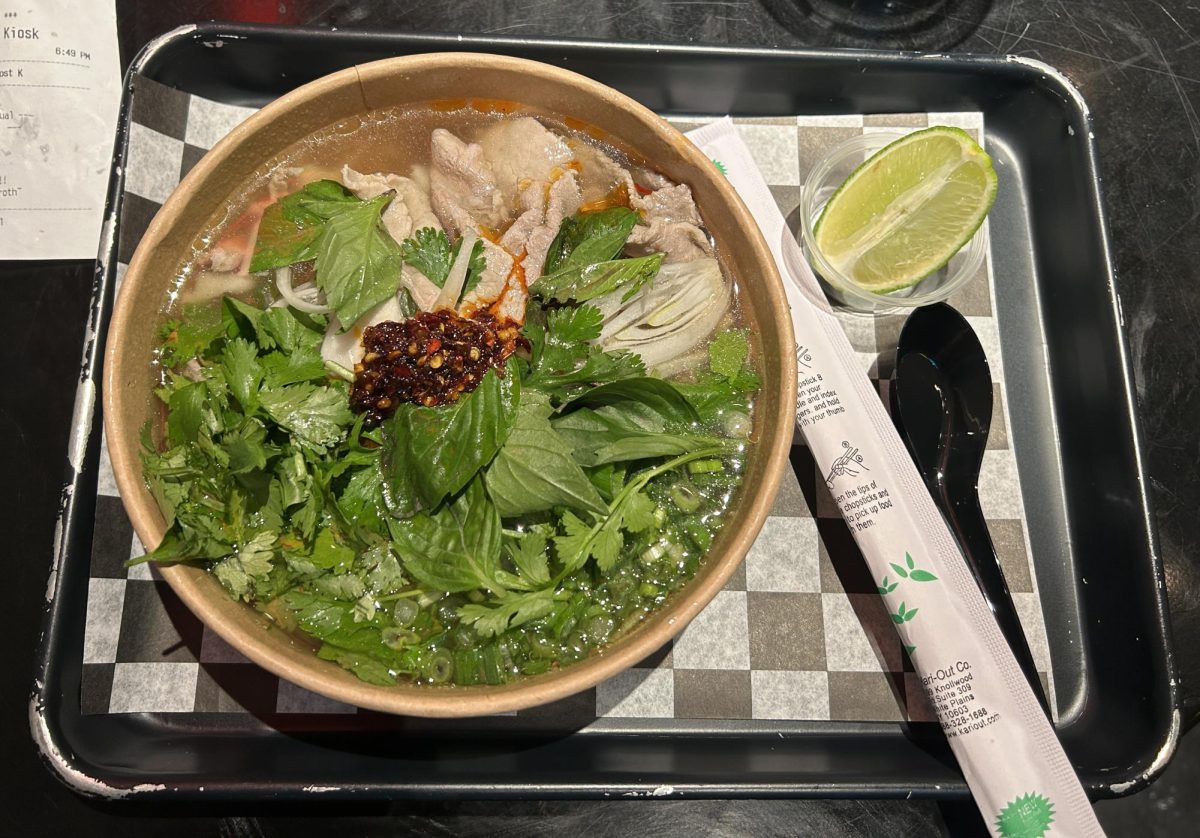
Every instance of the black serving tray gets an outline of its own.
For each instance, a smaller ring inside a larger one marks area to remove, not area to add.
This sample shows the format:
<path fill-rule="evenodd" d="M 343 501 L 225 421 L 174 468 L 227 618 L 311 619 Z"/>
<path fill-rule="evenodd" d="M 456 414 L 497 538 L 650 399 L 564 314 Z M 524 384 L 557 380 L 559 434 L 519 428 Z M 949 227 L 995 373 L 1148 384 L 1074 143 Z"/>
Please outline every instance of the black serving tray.
<path fill-rule="evenodd" d="M 976 110 L 984 113 L 987 146 L 1000 174 L 1000 197 L 990 217 L 997 309 L 1013 435 L 1051 650 L 1063 744 L 1093 798 L 1128 793 L 1148 783 L 1170 760 L 1181 726 L 1166 616 L 1165 588 L 1146 488 L 1127 352 L 1109 258 L 1088 110 L 1071 83 L 1049 66 L 1022 59 L 692 47 L 414 35 L 212 24 L 178 29 L 147 45 L 128 72 L 222 102 L 259 106 L 297 86 L 346 66 L 391 56 L 432 51 L 481 51 L 519 56 L 563 66 L 621 90 L 662 114 L 759 116 Z M 600 725 L 555 735 L 482 722 L 434 723 L 368 714 L 327 718 L 199 714 L 83 715 L 80 705 L 82 642 L 101 433 L 98 391 L 103 346 L 115 282 L 115 232 L 110 226 L 102 243 L 82 371 L 68 471 L 31 712 L 32 732 L 50 769 L 80 793 L 108 797 L 197 799 L 689 796 L 700 797 L 876 796 L 954 797 L 967 790 L 937 726 L 835 722 L 650 722 Z M 117 219 L 132 89 L 126 80 L 107 217 Z"/>

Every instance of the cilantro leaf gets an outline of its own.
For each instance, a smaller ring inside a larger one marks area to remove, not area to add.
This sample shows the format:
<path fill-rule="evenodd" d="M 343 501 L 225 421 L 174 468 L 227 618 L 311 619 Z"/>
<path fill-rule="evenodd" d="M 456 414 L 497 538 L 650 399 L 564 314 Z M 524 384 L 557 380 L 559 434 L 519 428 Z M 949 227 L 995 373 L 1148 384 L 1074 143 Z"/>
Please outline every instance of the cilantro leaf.
<path fill-rule="evenodd" d="M 607 571 L 615 564 L 624 545 L 624 536 L 621 530 L 620 517 L 612 516 L 596 531 L 590 546 L 590 553 L 595 558 L 597 566 L 601 571 Z"/>
<path fill-rule="evenodd" d="M 656 508 L 654 502 L 641 491 L 637 491 L 630 495 L 622 509 L 623 517 L 622 525 L 629 531 L 636 533 L 645 531 L 655 526 L 656 522 L 654 513 Z"/>
<path fill-rule="evenodd" d="M 221 561 L 214 568 L 214 573 L 225 588 L 236 598 L 249 599 L 256 579 L 265 579 L 271 572 L 277 537 L 274 532 L 265 531 L 259 533 L 240 548 L 236 554 Z"/>
<path fill-rule="evenodd" d="M 371 623 L 357 622 L 353 619 L 353 605 L 311 592 L 295 590 L 287 593 L 282 597 L 282 605 L 289 610 L 300 627 L 311 636 L 348 650 L 370 652 L 380 647 L 380 627 Z"/>
<path fill-rule="evenodd" d="M 322 659 L 334 662 L 353 673 L 364 682 L 382 686 L 395 686 L 396 679 L 388 665 L 366 653 L 344 649 L 326 642 L 317 650 L 317 656 Z"/>
<path fill-rule="evenodd" d="M 598 384 L 645 375 L 645 366 L 635 354 L 605 352 L 590 343 L 599 337 L 603 316 L 597 307 L 586 305 L 551 310 L 545 314 L 545 329 L 539 328 L 536 317 L 528 318 L 523 334 L 531 342 L 533 359 L 532 370 L 526 381 L 529 386 L 541 390 L 560 401 Z"/>
<path fill-rule="evenodd" d="M 713 339 L 708 348 L 710 370 L 717 375 L 727 380 L 736 378 L 743 367 L 749 355 L 749 343 L 746 330 L 728 330 L 721 332 Z"/>
<path fill-rule="evenodd" d="M 306 498 L 312 495 L 312 479 L 306 467 L 304 458 L 300 451 L 293 449 L 288 456 L 282 457 L 277 464 L 276 473 L 281 489 L 281 504 L 285 509 L 304 502 Z"/>
<path fill-rule="evenodd" d="M 327 323 L 323 316 L 299 311 L 289 306 L 272 306 L 265 311 L 256 323 L 256 332 L 260 343 L 265 343 L 267 348 L 274 344 L 283 354 L 290 355 L 300 351 L 311 350 L 318 351 L 323 340 Z"/>
<path fill-rule="evenodd" d="M 353 574 L 345 573 L 343 574 L 327 574 L 318 577 L 311 582 L 312 589 L 323 596 L 335 599 L 356 602 L 366 593 L 366 586 L 362 579 Z"/>
<path fill-rule="evenodd" d="M 350 410 L 344 388 L 331 385 L 319 386 L 308 383 L 301 383 L 277 388 L 264 388 L 259 394 L 260 405 L 270 418 L 287 430 L 300 442 L 312 448 L 328 448 L 340 441 L 354 418 Z"/>
<path fill-rule="evenodd" d="M 558 559 L 566 571 L 570 572 L 582 566 L 590 556 L 590 545 L 593 528 L 569 511 L 565 511 L 560 520 L 560 524 L 564 532 L 554 537 L 553 542 Z"/>
<path fill-rule="evenodd" d="M 228 338 L 241 338 L 251 342 L 256 342 L 262 350 L 275 348 L 275 342 L 269 331 L 259 331 L 258 325 L 265 313 L 262 309 L 256 308 L 232 296 L 226 296 L 222 299 L 221 312 L 223 330 Z"/>
<path fill-rule="evenodd" d="M 429 227 L 418 230 L 401 244 L 401 251 L 404 262 L 417 269 L 439 288 L 443 287 L 453 264 L 460 251 L 462 243 L 461 237 L 452 247 L 445 232 Z M 486 267 L 483 240 L 477 240 L 472 251 L 462 294 L 467 294 L 477 286 Z"/>
<path fill-rule="evenodd" d="M 508 557 L 526 585 L 534 587 L 543 587 L 550 584 L 547 549 L 548 541 L 547 534 L 540 529 L 533 529 L 524 534 L 508 549 Z"/>
<path fill-rule="evenodd" d="M 194 304 L 184 304 L 180 310 L 180 318 L 166 322 L 160 331 L 162 342 L 158 359 L 165 369 L 174 369 L 206 353 L 214 342 L 224 335 L 224 326 L 221 320 L 220 310 L 210 305 Z"/>
<path fill-rule="evenodd" d="M 167 436 L 172 445 L 181 445 L 196 439 L 205 421 L 203 413 L 208 395 L 208 388 L 202 382 L 192 382 L 175 387 L 168 396 Z"/>
<path fill-rule="evenodd" d="M 327 527 L 320 530 L 314 542 L 309 560 L 315 567 L 326 570 L 332 570 L 336 573 L 344 573 L 354 561 L 356 556 L 355 550 L 338 540 L 331 529 Z"/>
<path fill-rule="evenodd" d="M 443 231 L 430 227 L 425 227 L 414 232 L 413 236 L 401 243 L 401 252 L 404 262 L 417 269 L 439 288 L 443 287 L 453 261 L 453 253 L 447 236 Z"/>
<path fill-rule="evenodd" d="M 242 337 L 227 341 L 221 364 L 225 380 L 244 413 L 252 413 L 257 406 L 259 386 L 263 375 L 262 368 L 258 361 L 256 347 Z"/>
<path fill-rule="evenodd" d="M 347 521 L 370 530 L 383 534 L 387 531 L 384 524 L 385 514 L 385 503 L 383 495 L 383 475 L 378 465 L 373 464 L 365 468 L 358 469 L 353 472 L 337 500 L 338 508 Z"/>
<path fill-rule="evenodd" d="M 275 450 L 266 444 L 267 429 L 257 419 L 247 418 L 238 427 L 223 435 L 220 445 L 228 457 L 228 466 L 230 473 L 235 475 L 265 468 L 268 457 Z"/>
<path fill-rule="evenodd" d="M 486 638 L 498 636 L 510 628 L 516 627 L 549 614 L 553 610 L 555 601 L 553 588 L 527 592 L 509 593 L 500 596 L 492 606 L 470 603 L 460 606 L 458 613 L 463 624 L 473 625 L 479 635 Z"/>
<path fill-rule="evenodd" d="M 484 244 L 482 239 L 478 239 L 473 246 L 472 252 L 468 264 L 468 269 L 461 295 L 460 300 L 477 287 L 486 268 L 486 259 L 484 255 Z M 462 240 L 455 242 L 453 257 L 456 258 L 461 248 Z"/>
<path fill-rule="evenodd" d="M 380 213 L 393 196 L 387 193 L 331 217 L 325 223 L 317 246 L 315 283 L 324 291 L 329 305 L 333 308 L 343 331 L 349 329 L 364 313 L 395 294 L 400 285 L 401 249 L 381 225 Z"/>
<path fill-rule="evenodd" d="M 401 589 L 408 583 L 402 571 L 398 559 L 388 543 L 378 543 L 365 551 L 358 564 L 358 571 L 366 581 L 368 590 L 376 595 L 386 595 Z"/>
<path fill-rule="evenodd" d="M 306 381 L 319 382 L 328 378 L 329 374 L 318 350 L 306 346 L 295 349 L 289 356 L 279 352 L 271 352 L 259 359 L 263 374 L 263 384 L 271 389 Z"/>

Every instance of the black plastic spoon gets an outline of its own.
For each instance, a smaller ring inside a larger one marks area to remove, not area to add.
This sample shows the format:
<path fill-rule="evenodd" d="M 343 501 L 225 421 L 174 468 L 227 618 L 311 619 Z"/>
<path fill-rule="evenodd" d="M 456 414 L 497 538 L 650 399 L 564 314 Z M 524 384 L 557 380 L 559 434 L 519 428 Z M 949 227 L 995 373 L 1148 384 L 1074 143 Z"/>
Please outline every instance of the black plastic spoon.
<path fill-rule="evenodd" d="M 973 329 L 959 311 L 940 303 L 917 309 L 905 323 L 900 336 L 890 392 L 893 421 L 957 541 L 1001 629 L 1044 709 L 1048 708 L 1030 651 L 979 504 L 978 479 L 991 422 L 993 406 L 992 380 L 986 355 Z"/>

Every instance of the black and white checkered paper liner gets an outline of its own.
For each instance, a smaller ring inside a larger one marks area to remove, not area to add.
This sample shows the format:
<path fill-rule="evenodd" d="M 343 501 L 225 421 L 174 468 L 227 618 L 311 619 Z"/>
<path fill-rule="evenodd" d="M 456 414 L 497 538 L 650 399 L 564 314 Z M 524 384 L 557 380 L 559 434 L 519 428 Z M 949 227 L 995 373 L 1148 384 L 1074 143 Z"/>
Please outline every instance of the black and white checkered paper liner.
<path fill-rule="evenodd" d="M 633 668 L 547 712 L 545 708 L 515 715 L 578 728 L 604 719 L 608 725 L 654 719 L 928 721 L 934 718 L 860 554 L 798 434 L 789 471 L 762 532 L 732 580 L 674 642 Z M 355 708 L 309 693 L 258 668 L 201 625 L 147 563 L 126 570 L 122 562 L 143 552 L 123 508 L 105 450 L 101 456 L 83 652 L 82 706 L 85 713 L 153 713 L 354 714 Z M 202 99 L 138 77 L 135 86 L 119 235 L 118 280 L 153 215 L 200 156 L 253 110 Z M 789 222 L 794 221 L 802 184 L 810 163 L 832 145 L 858 133 L 941 124 L 958 125 L 978 137 L 984 128 L 978 112 L 901 115 L 755 118 L 734 120 Z M 1015 458 L 1010 448 L 1004 386 L 997 382 L 993 423 L 980 479 L 980 501 L 1039 670 L 1051 691 L 1048 645 L 1028 545 Z M 885 401 L 895 344 L 904 317 L 845 315 L 842 325 Z M 998 382 L 1003 380 L 989 259 L 978 276 L 950 300 L 979 334 Z M 682 131 L 697 127 L 704 120 L 673 120 Z"/>

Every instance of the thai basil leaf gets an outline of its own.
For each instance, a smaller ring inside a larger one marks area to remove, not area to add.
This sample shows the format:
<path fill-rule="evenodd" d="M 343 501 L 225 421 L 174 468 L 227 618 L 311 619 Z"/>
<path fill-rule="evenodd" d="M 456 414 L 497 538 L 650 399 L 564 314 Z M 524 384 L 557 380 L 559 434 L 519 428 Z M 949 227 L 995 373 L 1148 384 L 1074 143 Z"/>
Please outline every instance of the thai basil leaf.
<path fill-rule="evenodd" d="M 325 179 L 308 183 L 299 190 L 281 198 L 278 202 L 286 219 L 300 223 L 315 223 L 329 219 L 364 202 L 336 181 Z"/>
<path fill-rule="evenodd" d="M 600 446 L 585 457 L 581 456 L 590 465 L 596 466 L 611 463 L 669 456 L 676 456 L 698 450 L 710 448 L 723 442 L 720 438 L 701 435 L 685 435 L 638 433 Z"/>
<path fill-rule="evenodd" d="M 563 410 L 581 407 L 595 407 L 635 403 L 657 415 L 665 425 L 689 425 L 699 419 L 698 413 L 679 390 L 668 382 L 657 378 L 643 376 L 626 378 L 597 386 L 574 398 L 565 405 Z"/>
<path fill-rule="evenodd" d="M 598 410 L 583 408 L 553 420 L 553 427 L 571 447 L 575 460 L 586 467 L 664 456 L 675 456 L 722 443 L 718 438 L 695 434 L 669 434 L 641 424 L 642 418 L 635 412 L 627 412 L 618 405 L 602 407 Z"/>
<path fill-rule="evenodd" d="M 497 577 L 500 569 L 501 527 L 500 517 L 485 491 L 482 480 L 477 479 L 471 482 L 462 493 L 433 513 L 423 512 L 406 521 L 388 520 L 389 527 L 395 547 L 407 571 L 421 583 L 435 590 L 451 592 L 467 591 L 483 588 L 498 592 L 506 590 Z"/>
<path fill-rule="evenodd" d="M 572 447 L 553 430 L 548 418 L 549 406 L 527 398 L 521 403 L 511 434 L 484 474 L 487 490 L 503 519 L 560 507 L 568 507 L 605 515 L 607 507 L 572 455 Z"/>
<path fill-rule="evenodd" d="M 364 313 L 395 294 L 400 285 L 401 249 L 381 225 L 380 213 L 393 196 L 387 193 L 334 216 L 325 222 L 317 249 L 315 282 L 324 292 L 344 331 L 350 328 Z"/>
<path fill-rule="evenodd" d="M 544 275 L 533 284 L 530 290 L 544 298 L 566 303 L 571 301 L 585 302 L 609 293 L 623 286 L 629 286 L 623 298 L 627 300 L 643 286 L 657 275 L 662 264 L 663 254 L 657 253 L 637 258 L 612 260 L 580 266 L 566 265 L 553 273 Z"/>
<path fill-rule="evenodd" d="M 393 513 L 404 518 L 410 517 L 420 510 L 434 508 L 447 496 L 458 493 L 478 471 L 490 462 L 508 438 L 516 417 L 521 387 L 514 362 L 510 360 L 503 376 L 490 369 L 476 390 L 452 404 L 431 408 L 402 404 L 387 424 L 382 460 L 387 501 Z"/>
<path fill-rule="evenodd" d="M 325 221 L 346 210 L 363 203 L 333 180 L 322 180 L 308 184 L 300 190 L 282 198 L 266 208 L 259 226 L 250 267 L 252 273 L 290 265 L 316 258 L 319 240 Z"/>
<path fill-rule="evenodd" d="M 580 268 L 588 265 L 611 260 L 619 254 L 638 219 L 638 214 L 632 210 L 624 207 L 613 207 L 601 211 L 576 215 L 564 220 L 548 251 L 543 272 L 550 274 L 569 267 Z"/>
<path fill-rule="evenodd" d="M 252 273 L 288 266 L 316 258 L 317 243 L 322 231 L 322 222 L 318 220 L 306 222 L 293 221 L 285 217 L 281 203 L 277 201 L 266 208 L 260 223 L 249 268 Z"/>

